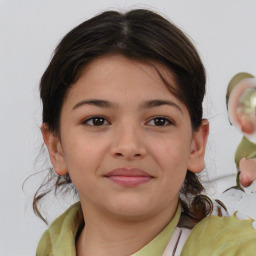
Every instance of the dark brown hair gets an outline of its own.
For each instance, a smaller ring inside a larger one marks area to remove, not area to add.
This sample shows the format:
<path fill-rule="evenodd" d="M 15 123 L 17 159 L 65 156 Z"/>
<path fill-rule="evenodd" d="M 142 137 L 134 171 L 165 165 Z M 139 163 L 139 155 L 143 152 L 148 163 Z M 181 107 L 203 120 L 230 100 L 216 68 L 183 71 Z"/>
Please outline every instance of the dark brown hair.
<path fill-rule="evenodd" d="M 138 9 L 123 13 L 112 11 L 104 12 L 82 23 L 72 30 L 61 40 L 54 53 L 52 60 L 41 78 L 40 89 L 40 94 L 43 105 L 43 123 L 46 123 L 51 131 L 57 135 L 59 134 L 60 124 L 60 115 L 64 98 L 67 94 L 68 90 L 77 80 L 84 67 L 97 58 L 108 55 L 118 54 L 137 61 L 150 64 L 156 68 L 155 64 L 160 64 L 167 68 L 175 77 L 177 84 L 177 88 L 173 88 L 157 69 L 158 73 L 169 90 L 180 100 L 185 104 L 189 112 L 193 130 L 196 131 L 200 126 L 202 122 L 202 103 L 205 92 L 205 84 L 206 80 L 204 67 L 196 50 L 193 45 L 183 32 L 170 22 L 158 14 L 148 10 Z M 183 210 L 182 216 L 194 223 L 196 223 L 209 214 L 211 210 L 211 202 L 200 195 L 204 189 L 196 175 L 188 170 L 185 181 L 181 190 L 181 195 L 180 199 Z M 43 219 L 38 208 L 39 201 L 54 188 L 56 193 L 64 188 L 70 190 L 70 186 L 75 189 L 68 174 L 64 176 L 57 176 L 51 168 L 46 180 L 37 191 L 34 197 L 33 205 L 35 213 Z M 53 182 L 52 187 L 49 188 L 49 182 Z M 49 189 L 44 191 L 45 186 Z"/>

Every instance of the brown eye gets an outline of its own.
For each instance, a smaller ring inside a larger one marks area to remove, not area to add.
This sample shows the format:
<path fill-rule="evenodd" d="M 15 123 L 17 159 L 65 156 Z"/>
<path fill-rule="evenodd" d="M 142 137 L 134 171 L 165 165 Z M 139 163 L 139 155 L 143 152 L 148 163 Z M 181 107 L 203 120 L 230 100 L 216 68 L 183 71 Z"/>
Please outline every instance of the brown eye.
<path fill-rule="evenodd" d="M 84 121 L 83 120 L 83 124 L 91 126 L 101 126 L 109 124 L 109 123 L 104 117 L 98 116 L 94 116 L 96 117 L 92 117 Z"/>
<path fill-rule="evenodd" d="M 164 117 L 158 116 L 160 117 L 156 117 L 151 120 L 147 123 L 148 125 L 157 126 L 165 126 L 173 124 L 173 122 L 168 119 Z"/>

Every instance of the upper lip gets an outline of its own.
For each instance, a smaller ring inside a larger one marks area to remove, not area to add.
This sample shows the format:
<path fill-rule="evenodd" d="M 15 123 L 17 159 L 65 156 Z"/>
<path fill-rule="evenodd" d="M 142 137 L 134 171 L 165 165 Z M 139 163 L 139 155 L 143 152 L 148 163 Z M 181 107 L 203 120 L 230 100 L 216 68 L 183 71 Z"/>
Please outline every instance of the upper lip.
<path fill-rule="evenodd" d="M 104 176 L 108 177 L 111 176 L 128 176 L 132 177 L 139 176 L 150 177 L 152 176 L 143 170 L 131 167 L 123 167 L 121 168 L 117 168 L 105 174 Z"/>

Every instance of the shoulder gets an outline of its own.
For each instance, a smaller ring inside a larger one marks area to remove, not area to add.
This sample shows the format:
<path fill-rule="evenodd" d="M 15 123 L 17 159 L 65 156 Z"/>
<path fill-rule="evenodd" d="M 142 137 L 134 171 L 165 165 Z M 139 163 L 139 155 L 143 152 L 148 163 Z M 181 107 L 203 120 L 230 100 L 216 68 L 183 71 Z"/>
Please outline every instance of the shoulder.
<path fill-rule="evenodd" d="M 41 238 L 38 245 L 36 255 L 41 256 L 51 255 L 52 252 L 55 255 L 61 255 L 61 251 L 70 251 L 70 255 L 74 255 L 75 249 L 75 240 L 76 234 L 79 228 L 83 224 L 83 219 L 80 202 L 73 205 L 56 219 L 44 233 Z"/>
<path fill-rule="evenodd" d="M 204 219 L 194 227 L 183 248 L 181 256 L 198 255 L 198 256 L 209 255 L 216 255 L 214 256 L 223 255 L 227 256 L 244 255 L 255 255 L 256 247 L 256 238 L 255 221 L 252 219 L 244 220 L 240 220 L 236 217 L 236 213 L 233 216 L 227 217 L 209 216 Z"/>

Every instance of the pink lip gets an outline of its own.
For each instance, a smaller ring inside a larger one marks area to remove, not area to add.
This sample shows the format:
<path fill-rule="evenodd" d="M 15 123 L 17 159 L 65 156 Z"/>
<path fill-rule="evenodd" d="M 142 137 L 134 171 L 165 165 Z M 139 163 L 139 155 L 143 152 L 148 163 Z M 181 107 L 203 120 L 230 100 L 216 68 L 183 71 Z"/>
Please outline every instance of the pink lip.
<path fill-rule="evenodd" d="M 149 175 L 149 174 L 142 170 L 134 168 L 117 168 L 119 169 L 115 169 L 105 175 L 105 177 L 114 182 L 122 186 L 129 187 L 137 186 L 138 185 L 149 182 L 153 177 Z"/>

